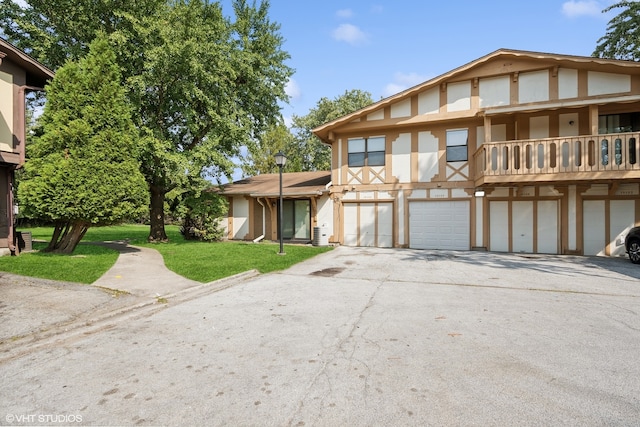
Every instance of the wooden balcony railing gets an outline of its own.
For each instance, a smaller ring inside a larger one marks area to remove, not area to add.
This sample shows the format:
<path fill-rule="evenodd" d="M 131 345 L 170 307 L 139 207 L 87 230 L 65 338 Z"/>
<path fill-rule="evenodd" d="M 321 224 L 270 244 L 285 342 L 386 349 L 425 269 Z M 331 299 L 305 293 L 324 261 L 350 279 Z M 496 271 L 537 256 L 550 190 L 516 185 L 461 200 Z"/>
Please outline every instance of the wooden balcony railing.
<path fill-rule="evenodd" d="M 640 133 L 621 133 L 619 134 L 591 135 L 485 143 L 473 154 L 476 185 L 491 183 L 538 181 L 609 179 L 633 177 L 640 178 Z"/>

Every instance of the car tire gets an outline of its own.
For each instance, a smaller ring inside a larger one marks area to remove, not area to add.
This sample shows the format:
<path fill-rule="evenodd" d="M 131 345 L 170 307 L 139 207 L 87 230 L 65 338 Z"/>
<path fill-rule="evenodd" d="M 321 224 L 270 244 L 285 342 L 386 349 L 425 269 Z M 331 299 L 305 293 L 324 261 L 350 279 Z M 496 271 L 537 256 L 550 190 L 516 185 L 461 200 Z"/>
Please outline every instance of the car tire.
<path fill-rule="evenodd" d="M 634 239 L 629 242 L 628 249 L 628 253 L 630 261 L 635 264 L 640 264 L 640 240 L 636 239 Z"/>

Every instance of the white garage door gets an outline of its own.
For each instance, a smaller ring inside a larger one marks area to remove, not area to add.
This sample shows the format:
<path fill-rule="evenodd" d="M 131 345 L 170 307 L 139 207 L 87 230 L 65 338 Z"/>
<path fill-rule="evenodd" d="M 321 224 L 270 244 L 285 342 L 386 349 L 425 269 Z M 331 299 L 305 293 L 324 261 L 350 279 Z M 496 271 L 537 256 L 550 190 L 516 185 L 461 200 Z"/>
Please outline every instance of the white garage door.
<path fill-rule="evenodd" d="M 423 249 L 470 250 L 470 205 L 468 201 L 416 201 L 409 204 L 409 218 L 410 248 Z"/>
<path fill-rule="evenodd" d="M 513 201 L 511 208 L 512 214 L 511 229 L 511 246 L 513 252 L 519 252 L 530 253 L 534 252 L 534 201 Z M 537 253 L 545 253 L 554 254 L 558 252 L 558 202 L 554 200 L 538 201 L 537 208 Z M 509 222 L 509 201 L 491 201 L 490 206 L 490 251 L 509 252 Z"/>
<path fill-rule="evenodd" d="M 344 246 L 389 247 L 393 247 L 393 207 L 392 203 L 349 203 L 344 205 Z"/>
<path fill-rule="evenodd" d="M 634 225 L 635 215 L 635 201 L 631 200 L 614 200 L 610 201 L 609 213 L 609 231 L 610 241 L 607 243 L 606 234 L 606 204 L 604 200 L 588 200 L 583 202 L 583 227 L 584 255 L 605 255 L 608 243 L 611 256 L 625 256 L 625 252 L 623 242 L 623 237 L 629 229 Z"/>

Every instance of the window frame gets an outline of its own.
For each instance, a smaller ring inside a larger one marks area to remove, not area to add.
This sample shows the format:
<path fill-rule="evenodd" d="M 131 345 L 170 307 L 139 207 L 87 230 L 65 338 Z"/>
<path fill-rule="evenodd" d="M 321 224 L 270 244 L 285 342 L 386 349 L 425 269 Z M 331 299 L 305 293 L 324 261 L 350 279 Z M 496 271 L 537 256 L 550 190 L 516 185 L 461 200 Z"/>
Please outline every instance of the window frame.
<path fill-rule="evenodd" d="M 348 138 L 347 143 L 347 166 L 355 168 L 358 167 L 370 167 L 385 166 L 386 162 L 386 136 L 371 136 L 369 137 Z M 363 151 L 351 151 L 351 143 L 356 143 L 361 141 L 364 144 Z M 383 150 L 370 150 L 370 144 L 374 146 L 374 141 L 377 142 L 381 141 L 383 146 Z M 357 155 L 357 162 L 355 159 Z"/>
<path fill-rule="evenodd" d="M 469 156 L 468 152 L 469 128 L 459 128 L 457 129 L 450 129 L 446 130 L 446 160 L 448 163 L 455 162 L 463 162 L 468 161 Z M 462 134 L 463 131 L 465 133 L 464 144 L 459 143 L 458 138 L 453 138 L 455 134 Z M 454 152 L 459 152 L 460 147 L 464 147 L 464 156 L 459 155 L 454 156 Z"/>

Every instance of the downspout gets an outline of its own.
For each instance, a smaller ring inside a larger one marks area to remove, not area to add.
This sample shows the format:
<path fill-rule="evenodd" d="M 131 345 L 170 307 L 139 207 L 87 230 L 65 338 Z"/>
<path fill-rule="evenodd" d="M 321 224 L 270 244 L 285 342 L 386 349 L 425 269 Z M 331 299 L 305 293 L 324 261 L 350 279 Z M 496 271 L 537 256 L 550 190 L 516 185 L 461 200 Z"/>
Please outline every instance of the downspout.
<path fill-rule="evenodd" d="M 266 228 L 266 217 L 265 206 L 258 196 L 256 200 L 262 207 L 262 235 L 252 241 L 255 243 L 259 242 L 265 238 Z"/>

